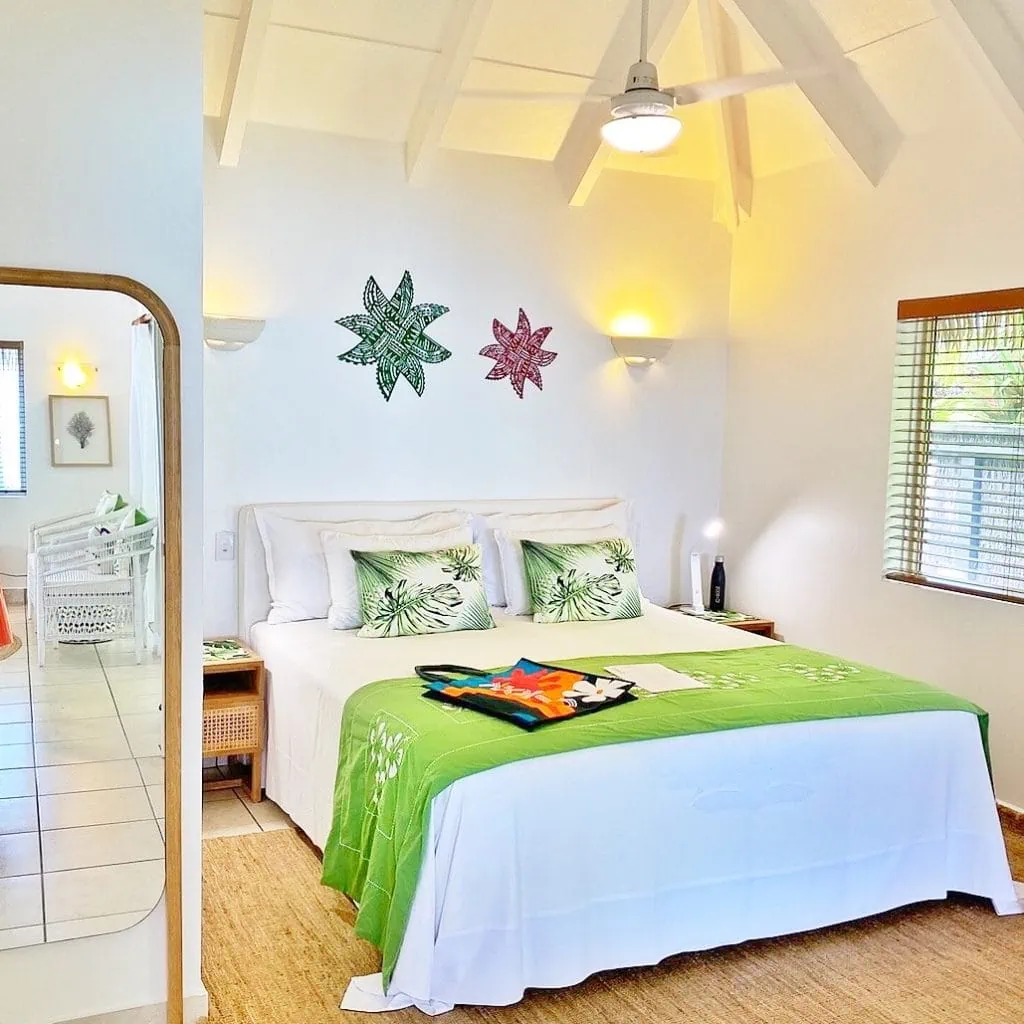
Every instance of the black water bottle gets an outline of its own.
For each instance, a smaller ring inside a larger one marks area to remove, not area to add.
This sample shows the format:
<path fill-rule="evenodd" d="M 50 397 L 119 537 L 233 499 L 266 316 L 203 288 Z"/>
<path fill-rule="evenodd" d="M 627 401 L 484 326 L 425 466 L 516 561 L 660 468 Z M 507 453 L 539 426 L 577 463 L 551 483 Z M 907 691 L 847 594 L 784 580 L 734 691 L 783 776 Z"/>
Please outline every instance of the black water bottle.
<path fill-rule="evenodd" d="M 723 556 L 716 556 L 714 565 L 710 580 L 710 590 L 709 611 L 714 612 L 723 612 L 725 608 L 725 599 L 726 577 Z"/>

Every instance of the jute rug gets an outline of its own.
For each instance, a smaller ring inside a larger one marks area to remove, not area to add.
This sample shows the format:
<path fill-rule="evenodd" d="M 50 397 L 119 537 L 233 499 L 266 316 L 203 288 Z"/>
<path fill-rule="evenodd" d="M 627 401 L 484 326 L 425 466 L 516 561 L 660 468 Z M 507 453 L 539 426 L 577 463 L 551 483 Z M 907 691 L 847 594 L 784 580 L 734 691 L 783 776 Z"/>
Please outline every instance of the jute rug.
<path fill-rule="evenodd" d="M 518 1005 L 504 1008 L 459 1008 L 442 1018 L 446 1024 L 538 1024 L 556 1021 L 571 1024 L 636 1024 L 640 1022 L 712 1024 L 1019 1024 L 1024 1018 L 1024 916 L 1000 919 L 982 901 L 955 898 L 813 933 L 672 958 L 655 967 L 602 973 L 569 990 L 532 992 Z M 374 948 L 353 936 L 353 910 L 339 894 L 318 885 L 320 864 L 314 852 L 291 830 L 204 841 L 203 974 L 210 997 L 210 1024 L 371 1024 L 375 1017 L 338 1011 L 338 999 L 351 976 L 375 972 L 380 965 Z M 1016 878 L 1024 877 L 1024 835 L 1011 838 Z M 381 1022 L 422 1022 L 428 1019 L 414 1010 L 381 1016 Z"/>

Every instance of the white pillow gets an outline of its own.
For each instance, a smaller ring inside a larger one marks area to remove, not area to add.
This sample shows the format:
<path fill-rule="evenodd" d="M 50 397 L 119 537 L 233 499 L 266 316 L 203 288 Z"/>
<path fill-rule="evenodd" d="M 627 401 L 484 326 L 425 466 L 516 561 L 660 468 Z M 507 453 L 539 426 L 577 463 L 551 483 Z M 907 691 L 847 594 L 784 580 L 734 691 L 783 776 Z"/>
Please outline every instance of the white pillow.
<path fill-rule="evenodd" d="M 479 515 L 473 517 L 474 541 L 482 546 L 485 587 L 490 604 L 498 606 L 506 604 L 506 596 L 502 577 L 500 557 L 494 536 L 496 530 L 519 533 L 532 539 L 534 534 L 523 531 L 575 530 L 579 529 L 608 528 L 610 532 L 596 539 L 602 539 L 606 536 L 630 536 L 629 505 L 623 501 L 595 510 L 571 510 L 537 513 L 498 513 L 485 516 Z"/>
<path fill-rule="evenodd" d="M 434 512 L 414 519 L 390 521 L 385 520 L 321 521 L 294 520 L 256 509 L 255 515 L 265 552 L 270 595 L 272 603 L 267 622 L 274 624 L 326 617 L 330 601 L 327 566 L 320 538 L 320 531 L 337 529 L 366 536 L 424 534 L 470 525 L 468 513 L 456 511 Z"/>
<path fill-rule="evenodd" d="M 125 507 L 125 502 L 121 495 L 105 490 L 102 494 L 95 509 L 96 516 L 104 516 Z"/>
<path fill-rule="evenodd" d="M 353 549 L 363 551 L 401 550 L 410 551 L 429 551 L 440 550 L 472 543 L 472 532 L 469 525 L 431 534 L 411 534 L 407 535 L 385 534 L 366 535 L 338 530 L 322 531 L 320 535 L 328 571 L 330 603 L 327 614 L 327 624 L 334 629 L 353 629 L 363 625 L 355 563 L 351 553 Z"/>
<path fill-rule="evenodd" d="M 595 527 L 588 529 L 556 530 L 495 531 L 494 535 L 499 555 L 508 613 L 514 615 L 530 614 L 533 610 L 529 588 L 526 577 L 521 541 L 525 539 L 548 543 L 584 543 L 615 538 L 626 534 L 613 527 Z"/>

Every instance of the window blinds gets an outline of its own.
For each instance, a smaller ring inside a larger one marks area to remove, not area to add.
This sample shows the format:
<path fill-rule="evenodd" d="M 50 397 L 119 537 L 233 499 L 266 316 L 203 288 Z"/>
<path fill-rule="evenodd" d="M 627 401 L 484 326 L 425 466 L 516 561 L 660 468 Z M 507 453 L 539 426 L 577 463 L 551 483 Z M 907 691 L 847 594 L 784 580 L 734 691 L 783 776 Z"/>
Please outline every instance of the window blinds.
<path fill-rule="evenodd" d="M 1024 602 L 1024 289 L 901 303 L 894 379 L 884 563 L 889 578 Z"/>
<path fill-rule="evenodd" d="M 0 494 L 8 493 L 23 494 L 26 490 L 26 454 L 23 346 L 21 342 L 10 342 L 0 341 Z"/>

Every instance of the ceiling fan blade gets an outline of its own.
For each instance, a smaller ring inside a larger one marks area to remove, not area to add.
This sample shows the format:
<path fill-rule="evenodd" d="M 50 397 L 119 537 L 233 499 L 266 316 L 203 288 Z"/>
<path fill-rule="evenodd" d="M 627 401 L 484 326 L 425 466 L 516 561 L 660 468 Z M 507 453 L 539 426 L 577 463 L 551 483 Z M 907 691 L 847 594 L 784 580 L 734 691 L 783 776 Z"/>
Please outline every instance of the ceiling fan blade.
<path fill-rule="evenodd" d="M 459 93 L 460 98 L 522 102 L 606 102 L 611 99 L 612 94 L 594 93 L 518 92 L 512 91 L 470 90 L 464 90 Z"/>
<path fill-rule="evenodd" d="M 663 91 L 671 93 L 676 98 L 676 104 L 680 106 L 709 101 L 715 101 L 746 94 L 758 90 L 792 83 L 802 78 L 828 74 L 836 69 L 820 64 L 819 66 L 794 69 L 779 68 L 722 79 L 665 88 Z"/>

